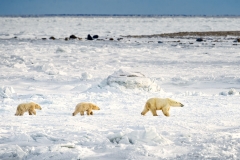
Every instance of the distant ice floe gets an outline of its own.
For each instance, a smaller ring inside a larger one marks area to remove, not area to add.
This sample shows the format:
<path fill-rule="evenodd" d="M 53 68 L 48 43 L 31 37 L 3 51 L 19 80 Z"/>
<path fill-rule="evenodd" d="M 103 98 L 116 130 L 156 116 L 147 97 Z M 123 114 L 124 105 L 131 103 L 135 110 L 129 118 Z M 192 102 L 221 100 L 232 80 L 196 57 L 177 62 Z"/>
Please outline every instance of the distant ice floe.
<path fill-rule="evenodd" d="M 142 89 L 148 91 L 159 91 L 161 90 L 157 83 L 153 80 L 147 77 L 145 77 L 145 75 L 139 72 L 132 72 L 124 71 L 120 69 L 121 70 L 119 70 L 115 72 L 111 75 L 108 76 L 107 81 L 107 85 L 111 86 L 112 87 L 123 86 L 128 89 L 137 89 L 135 88 Z"/>
<path fill-rule="evenodd" d="M 240 95 L 240 92 L 235 90 L 236 89 L 232 88 L 227 92 L 227 91 L 220 92 L 219 95 L 225 95 L 223 96 L 232 95 Z"/>
<path fill-rule="evenodd" d="M 123 132 L 111 134 L 107 137 L 112 143 L 123 144 L 147 144 L 149 145 L 160 144 L 164 145 L 173 143 L 172 141 L 158 134 L 155 127 L 147 127 L 143 129 L 145 130 L 140 130 L 132 131 L 128 133 L 124 134 Z"/>
<path fill-rule="evenodd" d="M 2 86 L 0 89 L 0 97 L 4 98 L 8 98 L 16 96 L 16 92 L 15 91 L 12 87 L 8 87 Z"/>

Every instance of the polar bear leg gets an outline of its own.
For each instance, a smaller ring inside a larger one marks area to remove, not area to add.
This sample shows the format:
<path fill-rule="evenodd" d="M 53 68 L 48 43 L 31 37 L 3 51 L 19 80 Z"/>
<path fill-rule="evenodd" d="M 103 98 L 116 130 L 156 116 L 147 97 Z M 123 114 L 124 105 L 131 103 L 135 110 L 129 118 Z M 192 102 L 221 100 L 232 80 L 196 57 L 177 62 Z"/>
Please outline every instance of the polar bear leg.
<path fill-rule="evenodd" d="M 83 116 L 84 115 L 84 111 L 80 111 L 80 115 Z"/>
<path fill-rule="evenodd" d="M 156 110 L 157 109 L 150 109 L 153 115 L 154 116 L 158 116 Z"/>
<path fill-rule="evenodd" d="M 144 109 L 141 113 L 143 115 L 144 115 L 150 110 L 146 108 L 145 108 Z"/>
<path fill-rule="evenodd" d="M 149 111 L 150 105 L 151 104 L 146 103 L 142 112 L 140 113 L 143 115 L 144 115 Z"/>
<path fill-rule="evenodd" d="M 87 115 L 91 115 L 92 111 L 90 108 L 88 111 L 87 109 Z"/>
<path fill-rule="evenodd" d="M 93 112 L 91 110 L 90 115 L 93 115 Z"/>
<path fill-rule="evenodd" d="M 15 114 L 15 116 L 19 116 L 20 115 L 18 111 L 18 109 Z"/>
<path fill-rule="evenodd" d="M 31 110 L 28 111 L 29 115 L 31 115 L 33 114 L 29 111 Z"/>
<path fill-rule="evenodd" d="M 78 114 L 78 111 L 74 111 L 72 114 L 72 116 L 76 116 L 74 115 Z"/>
<path fill-rule="evenodd" d="M 169 117 L 170 116 L 169 111 L 170 108 L 163 108 L 162 111 L 165 116 Z"/>
<path fill-rule="evenodd" d="M 35 115 L 36 115 L 36 111 L 34 110 L 30 110 L 31 113 Z"/>
<path fill-rule="evenodd" d="M 16 113 L 15 115 L 18 116 L 22 116 L 24 113 L 24 111 L 19 108 L 17 108 Z"/>

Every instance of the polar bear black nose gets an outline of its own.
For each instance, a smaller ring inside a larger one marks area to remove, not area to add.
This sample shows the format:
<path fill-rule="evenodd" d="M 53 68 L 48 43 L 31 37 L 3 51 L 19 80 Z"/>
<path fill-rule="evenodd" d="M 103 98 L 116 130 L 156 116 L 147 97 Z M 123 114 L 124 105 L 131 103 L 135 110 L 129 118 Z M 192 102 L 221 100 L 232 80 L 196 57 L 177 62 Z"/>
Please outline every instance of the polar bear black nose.
<path fill-rule="evenodd" d="M 181 108 L 182 107 L 185 105 L 181 104 Z"/>

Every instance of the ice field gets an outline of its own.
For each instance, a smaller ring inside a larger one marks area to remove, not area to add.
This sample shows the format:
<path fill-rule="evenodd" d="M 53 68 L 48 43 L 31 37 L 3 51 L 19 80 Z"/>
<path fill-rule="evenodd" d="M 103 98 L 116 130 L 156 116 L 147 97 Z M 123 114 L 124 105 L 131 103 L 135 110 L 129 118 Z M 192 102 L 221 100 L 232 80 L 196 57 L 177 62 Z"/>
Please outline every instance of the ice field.
<path fill-rule="evenodd" d="M 164 38 L 127 38 L 121 36 L 132 35 L 149 35 L 153 34 L 195 31 L 239 31 L 240 17 L 95 17 L 0 17 L 0 118 L 0 160 L 61 160 L 69 159 L 76 160 L 111 160 L 115 159 L 136 160 L 187 160 L 240 159 L 240 126 L 239 122 L 240 114 L 240 43 L 235 41 L 236 37 L 202 37 L 204 41 L 196 43 L 196 37 Z M 146 102 L 151 97 L 171 98 L 184 104 L 184 107 L 172 107 L 170 111 L 170 117 L 165 117 L 160 109 L 156 118 L 149 112 L 144 116 L 140 115 Z M 43 109 L 38 111 L 36 116 L 30 116 L 27 112 L 22 116 L 14 116 L 18 104 L 32 101 L 38 103 Z M 97 104 L 101 110 L 93 111 L 94 116 L 72 116 L 76 105 L 85 101 Z M 99 35 L 99 39 L 91 41 L 85 39 L 88 34 Z M 63 40 L 73 34 L 83 39 L 80 40 Z M 49 40 L 52 35 L 57 40 Z"/>

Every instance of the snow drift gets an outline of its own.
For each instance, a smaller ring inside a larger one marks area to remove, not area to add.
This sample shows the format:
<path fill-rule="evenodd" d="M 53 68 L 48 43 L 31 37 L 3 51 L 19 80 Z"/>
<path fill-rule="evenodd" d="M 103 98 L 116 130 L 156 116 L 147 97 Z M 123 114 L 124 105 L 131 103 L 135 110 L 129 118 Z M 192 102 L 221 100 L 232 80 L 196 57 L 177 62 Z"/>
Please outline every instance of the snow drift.
<path fill-rule="evenodd" d="M 134 88 L 142 89 L 146 91 L 159 91 L 160 89 L 160 87 L 151 79 L 147 77 L 145 77 L 145 75 L 140 72 L 132 72 L 124 71 L 120 69 L 121 70 L 119 70 L 115 72 L 111 75 L 108 76 L 107 80 L 107 84 L 110 86 L 114 87 L 119 86 L 117 85 L 123 86 L 128 89 L 136 89 Z"/>
<path fill-rule="evenodd" d="M 14 87 L 10 87 L 2 86 L 0 89 L 0 97 L 5 98 L 13 97 L 16 96 L 16 93 L 14 89 L 12 88 Z"/>

